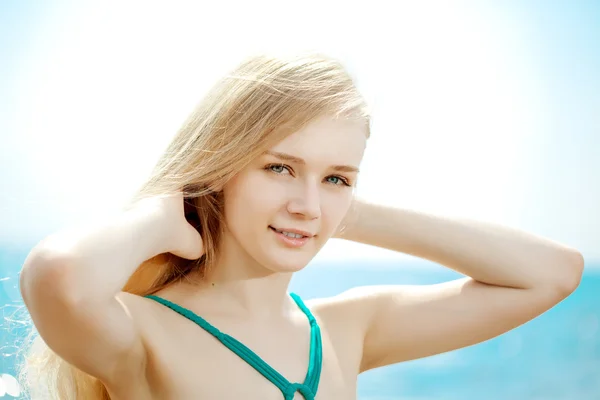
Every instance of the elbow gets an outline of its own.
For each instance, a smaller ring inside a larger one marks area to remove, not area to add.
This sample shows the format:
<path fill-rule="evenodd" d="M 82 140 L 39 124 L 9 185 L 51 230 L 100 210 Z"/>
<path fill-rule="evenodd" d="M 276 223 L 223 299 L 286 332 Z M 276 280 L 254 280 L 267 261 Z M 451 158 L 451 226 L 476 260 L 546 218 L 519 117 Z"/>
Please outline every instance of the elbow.
<path fill-rule="evenodd" d="M 582 254 L 575 250 L 569 250 L 564 262 L 561 263 L 560 274 L 558 274 L 555 284 L 556 289 L 562 298 L 564 298 L 568 296 L 576 290 L 580 283 L 584 272 L 584 259 Z"/>
<path fill-rule="evenodd" d="M 32 302 L 39 303 L 58 297 L 62 292 L 60 289 L 64 280 L 68 264 L 63 257 L 51 252 L 40 249 L 34 249 L 28 256 L 22 268 L 19 279 L 19 289 L 25 305 L 29 308 L 32 306 Z"/>

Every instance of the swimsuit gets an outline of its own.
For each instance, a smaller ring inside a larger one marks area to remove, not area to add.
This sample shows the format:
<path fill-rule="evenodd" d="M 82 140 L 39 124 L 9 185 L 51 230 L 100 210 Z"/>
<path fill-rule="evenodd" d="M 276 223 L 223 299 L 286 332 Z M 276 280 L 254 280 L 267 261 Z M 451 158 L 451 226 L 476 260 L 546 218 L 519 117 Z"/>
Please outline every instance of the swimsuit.
<path fill-rule="evenodd" d="M 246 346 L 234 338 L 220 331 L 201 317 L 191 311 L 160 297 L 151 294 L 144 297 L 157 301 L 200 326 L 250 365 L 280 389 L 284 396 L 284 400 L 292 400 L 296 392 L 300 392 L 305 400 L 314 400 L 318 389 L 322 364 L 322 348 L 320 330 L 317 321 L 298 295 L 290 292 L 290 295 L 309 320 L 311 331 L 310 353 L 308 371 L 304 383 L 291 383 Z"/>

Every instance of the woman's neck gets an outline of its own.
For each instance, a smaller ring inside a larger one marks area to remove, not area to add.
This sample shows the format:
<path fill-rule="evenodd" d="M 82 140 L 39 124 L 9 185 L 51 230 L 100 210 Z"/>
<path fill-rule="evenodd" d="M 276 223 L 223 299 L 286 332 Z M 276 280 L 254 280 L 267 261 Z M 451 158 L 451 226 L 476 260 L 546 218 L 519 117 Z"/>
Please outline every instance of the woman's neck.
<path fill-rule="evenodd" d="M 288 294 L 288 289 L 293 273 L 289 272 L 274 272 L 261 265 L 248 255 L 233 251 L 220 253 L 223 254 L 209 271 L 205 271 L 201 277 L 199 272 L 191 274 L 177 284 L 173 291 L 185 298 L 186 303 L 195 303 L 214 304 L 219 306 L 215 310 L 227 310 L 228 314 L 238 315 L 245 318 L 260 319 L 275 319 L 289 315 L 290 311 L 296 311 L 295 304 Z"/>

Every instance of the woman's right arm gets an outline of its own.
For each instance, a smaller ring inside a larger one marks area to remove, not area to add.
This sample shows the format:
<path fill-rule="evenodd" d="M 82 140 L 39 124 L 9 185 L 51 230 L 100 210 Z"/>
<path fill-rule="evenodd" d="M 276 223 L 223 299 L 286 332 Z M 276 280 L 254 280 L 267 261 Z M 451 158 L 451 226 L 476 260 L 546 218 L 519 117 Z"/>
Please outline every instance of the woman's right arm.
<path fill-rule="evenodd" d="M 129 278 L 142 262 L 169 250 L 165 245 L 167 237 L 161 213 L 145 208 L 134 208 L 106 222 L 85 228 L 65 230 L 49 236 L 32 250 L 25 261 L 20 278 L 21 294 L 39 334 L 47 345 L 62 358 L 87 373 L 100 379 L 105 383 L 122 382 L 123 377 L 142 372 L 146 357 L 140 334 L 123 303 L 119 299 L 121 290 Z"/>

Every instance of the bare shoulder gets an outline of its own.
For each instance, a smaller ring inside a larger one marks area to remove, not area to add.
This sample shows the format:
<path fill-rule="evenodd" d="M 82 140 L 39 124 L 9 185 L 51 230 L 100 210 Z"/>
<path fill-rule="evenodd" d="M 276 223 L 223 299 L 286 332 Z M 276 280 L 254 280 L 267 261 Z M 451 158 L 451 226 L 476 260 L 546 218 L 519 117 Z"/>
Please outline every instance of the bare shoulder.
<path fill-rule="evenodd" d="M 123 308 L 129 317 L 135 324 L 141 337 L 145 352 L 148 353 L 152 349 L 148 346 L 157 327 L 163 324 L 165 313 L 169 314 L 172 312 L 161 305 L 157 305 L 154 301 L 143 296 L 126 292 L 121 292 L 117 297 Z"/>
<path fill-rule="evenodd" d="M 376 311 L 377 306 L 375 300 L 378 296 L 379 290 L 371 286 L 359 286 L 344 291 L 334 296 L 306 300 L 306 304 L 320 321 L 333 331 L 342 331 L 344 336 L 354 336 L 360 339 L 361 344 L 366 334 L 368 327 L 371 322 Z"/>
<path fill-rule="evenodd" d="M 121 292 L 114 297 L 126 316 L 127 320 L 131 322 L 139 336 L 138 344 L 132 353 L 129 360 L 123 363 L 123 370 L 117 375 L 115 379 L 105 383 L 111 397 L 117 400 L 121 399 L 136 398 L 150 398 L 150 387 L 147 380 L 148 354 L 148 349 L 146 345 L 145 334 L 147 324 L 143 322 L 147 316 L 149 308 L 145 303 L 144 297 L 125 292 Z"/>
<path fill-rule="evenodd" d="M 137 398 L 150 399 L 155 397 L 157 393 L 162 393 L 168 385 L 165 385 L 166 368 L 161 364 L 163 360 L 160 353 L 161 347 L 170 343 L 172 338 L 171 325 L 165 322 L 165 318 L 172 317 L 172 311 L 156 302 L 141 295 L 125 292 L 121 292 L 116 296 L 129 318 L 134 324 L 140 336 L 140 341 L 143 345 L 144 359 L 143 372 L 134 376 L 123 374 L 123 379 L 113 383 L 108 388 L 112 398 L 116 400 Z"/>
<path fill-rule="evenodd" d="M 117 298 L 121 303 L 124 309 L 128 314 L 130 318 L 139 321 L 148 318 L 148 312 L 153 308 L 149 307 L 150 302 L 143 296 L 126 292 L 120 292 L 117 296 Z"/>
<path fill-rule="evenodd" d="M 366 332 L 373 310 L 368 303 L 364 301 L 360 293 L 364 291 L 360 288 L 354 288 L 333 296 L 307 300 L 306 304 L 317 320 L 322 329 L 322 333 L 336 351 L 336 355 L 341 365 L 347 366 L 355 376 L 360 372 L 362 362 Z"/>
<path fill-rule="evenodd" d="M 359 335 L 364 335 L 365 331 L 365 321 L 369 321 L 369 314 L 373 311 L 368 303 L 363 301 L 363 297 L 367 296 L 370 291 L 370 287 L 357 287 L 345 291 L 333 296 L 311 299 L 306 301 L 307 306 L 315 316 L 321 322 L 331 329 L 344 329 L 347 333 L 354 332 Z"/>

